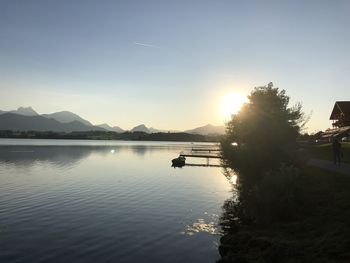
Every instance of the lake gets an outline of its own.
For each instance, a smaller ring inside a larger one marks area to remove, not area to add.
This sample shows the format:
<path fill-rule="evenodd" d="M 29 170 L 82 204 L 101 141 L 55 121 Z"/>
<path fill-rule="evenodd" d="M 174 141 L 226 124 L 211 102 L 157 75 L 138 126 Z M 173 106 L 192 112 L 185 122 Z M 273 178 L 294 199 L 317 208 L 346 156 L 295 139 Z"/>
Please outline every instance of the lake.
<path fill-rule="evenodd" d="M 0 262 L 190 262 L 213 262 L 220 258 L 217 247 L 220 237 L 218 223 L 224 201 L 232 196 L 232 182 L 224 176 L 223 168 L 187 166 L 180 168 L 171 168 L 171 159 L 177 157 L 180 151 L 191 147 L 191 143 L 156 142 L 58 140 L 0 139 Z M 193 163 L 205 163 L 205 160 L 193 160 Z"/>

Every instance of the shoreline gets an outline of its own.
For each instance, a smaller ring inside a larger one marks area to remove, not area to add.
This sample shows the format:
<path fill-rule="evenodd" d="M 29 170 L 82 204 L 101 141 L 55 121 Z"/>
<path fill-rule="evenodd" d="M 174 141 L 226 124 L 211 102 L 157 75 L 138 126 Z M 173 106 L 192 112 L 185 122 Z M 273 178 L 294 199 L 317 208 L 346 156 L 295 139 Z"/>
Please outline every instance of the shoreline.
<path fill-rule="evenodd" d="M 52 132 L 42 132 L 30 131 L 22 132 L 4 131 L 0 131 L 0 139 L 46 139 L 63 140 L 61 139 L 70 140 L 111 140 L 119 141 L 123 140 L 128 141 L 152 141 L 195 142 L 214 142 L 218 143 L 222 139 L 223 135 L 207 135 L 184 133 L 155 133 L 133 132 L 118 133 L 114 132 L 89 131 L 87 132 L 72 132 L 68 133 Z"/>
<path fill-rule="evenodd" d="M 298 172 L 293 179 L 293 184 L 279 185 L 270 185 L 270 190 L 281 191 L 282 195 L 263 196 L 258 200 L 258 204 L 266 206 L 261 211 L 259 220 L 238 222 L 234 220 L 239 204 L 234 200 L 228 200 L 223 207 L 224 211 L 221 221 L 222 227 L 225 228 L 223 236 L 220 240 L 219 251 L 222 258 L 216 262 L 224 263 L 229 262 L 279 262 L 283 263 L 302 262 L 349 262 L 350 256 L 348 249 L 350 245 L 350 227 L 349 223 L 350 211 L 350 177 L 333 171 L 310 165 L 307 160 L 315 156 L 325 156 L 326 149 L 330 149 L 330 144 L 318 145 L 312 144 L 301 153 L 302 160 L 297 165 Z M 345 156 L 350 155 L 350 144 L 344 144 Z M 288 203 L 283 199 L 286 191 L 290 193 Z M 289 215 L 282 218 L 281 215 Z"/>

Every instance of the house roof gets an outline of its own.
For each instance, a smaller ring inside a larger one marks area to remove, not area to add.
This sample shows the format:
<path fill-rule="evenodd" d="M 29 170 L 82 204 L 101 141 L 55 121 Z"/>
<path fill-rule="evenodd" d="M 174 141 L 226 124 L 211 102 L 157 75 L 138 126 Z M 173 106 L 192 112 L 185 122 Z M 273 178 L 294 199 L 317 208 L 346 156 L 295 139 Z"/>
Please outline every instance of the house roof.
<path fill-rule="evenodd" d="M 350 126 L 346 126 L 344 127 L 332 129 L 328 129 L 324 132 L 322 133 L 322 137 L 324 138 L 328 137 L 332 137 L 336 135 L 343 134 L 348 134 L 346 133 L 350 132 Z"/>
<path fill-rule="evenodd" d="M 337 101 L 334 106 L 330 117 L 330 120 L 336 120 L 338 119 L 340 114 L 344 114 L 346 116 L 350 116 L 350 101 Z"/>

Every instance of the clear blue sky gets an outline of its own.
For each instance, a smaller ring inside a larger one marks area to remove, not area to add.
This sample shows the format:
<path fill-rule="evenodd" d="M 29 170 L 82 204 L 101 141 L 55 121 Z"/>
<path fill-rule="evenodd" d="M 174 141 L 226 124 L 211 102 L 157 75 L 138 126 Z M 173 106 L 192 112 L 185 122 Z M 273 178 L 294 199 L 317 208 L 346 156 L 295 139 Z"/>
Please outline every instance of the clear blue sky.
<path fill-rule="evenodd" d="M 187 129 L 208 123 L 221 124 L 223 119 L 220 112 L 219 102 L 224 93 L 237 92 L 247 95 L 254 86 L 264 85 L 271 81 L 277 86 L 286 90 L 294 102 L 302 102 L 307 113 L 313 111 L 308 131 L 330 127 L 328 119 L 335 100 L 350 100 L 350 1 L 177 1 L 131 1 L 32 1 L 0 0 L 0 109 L 7 110 L 30 105 L 40 113 L 48 113 L 61 110 L 70 110 L 95 123 L 107 123 L 128 129 L 140 123 L 159 128 L 172 129 Z"/>

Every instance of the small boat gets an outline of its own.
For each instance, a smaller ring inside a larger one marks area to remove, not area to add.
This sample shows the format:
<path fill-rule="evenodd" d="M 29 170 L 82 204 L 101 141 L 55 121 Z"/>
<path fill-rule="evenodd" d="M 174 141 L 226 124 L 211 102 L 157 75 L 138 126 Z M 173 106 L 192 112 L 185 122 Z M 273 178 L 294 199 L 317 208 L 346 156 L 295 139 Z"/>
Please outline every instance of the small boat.
<path fill-rule="evenodd" d="M 182 156 L 179 156 L 179 157 L 172 160 L 172 167 L 181 167 L 185 166 L 185 162 L 186 158 Z"/>

